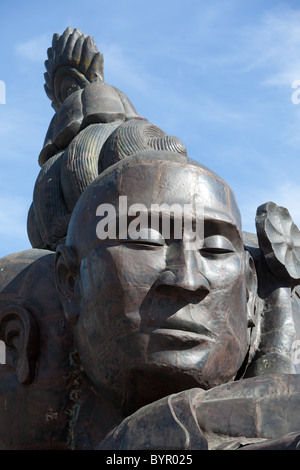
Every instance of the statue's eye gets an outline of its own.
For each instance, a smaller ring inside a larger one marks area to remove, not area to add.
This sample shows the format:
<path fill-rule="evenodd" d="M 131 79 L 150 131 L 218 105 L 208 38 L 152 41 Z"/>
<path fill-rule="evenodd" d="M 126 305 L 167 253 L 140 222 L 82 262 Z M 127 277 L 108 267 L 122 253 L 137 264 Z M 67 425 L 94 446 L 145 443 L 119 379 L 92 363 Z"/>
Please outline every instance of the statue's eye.
<path fill-rule="evenodd" d="M 229 240 L 229 239 L 224 236 L 219 235 L 216 235 L 205 238 L 202 246 L 200 250 L 201 254 L 208 255 L 230 254 L 235 252 L 235 248 Z"/>
<path fill-rule="evenodd" d="M 142 230 L 129 232 L 127 238 L 122 241 L 122 243 L 129 244 L 142 248 L 148 246 L 159 247 L 165 245 L 165 241 L 162 235 L 158 231 L 151 229 L 140 229 Z"/>

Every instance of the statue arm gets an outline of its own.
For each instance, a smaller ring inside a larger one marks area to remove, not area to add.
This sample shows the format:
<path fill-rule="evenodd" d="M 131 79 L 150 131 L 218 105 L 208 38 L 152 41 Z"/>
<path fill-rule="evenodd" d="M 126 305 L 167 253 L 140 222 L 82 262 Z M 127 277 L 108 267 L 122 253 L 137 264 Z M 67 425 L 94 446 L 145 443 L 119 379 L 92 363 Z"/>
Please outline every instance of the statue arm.
<path fill-rule="evenodd" d="M 204 392 L 200 389 L 193 389 L 183 392 L 165 397 L 140 409 L 122 421 L 120 425 L 113 429 L 102 442 L 98 448 L 100 450 L 207 450 L 207 442 L 200 430 L 194 408 L 194 403 Z"/>
<path fill-rule="evenodd" d="M 198 423 L 205 437 L 211 435 L 212 443 L 208 442 L 209 447 L 219 446 L 217 436 L 226 436 L 239 440 L 242 445 L 271 439 L 279 439 L 291 432 L 300 432 L 300 417 L 299 413 L 300 405 L 300 375 L 286 374 L 274 374 L 255 377 L 225 384 L 210 390 L 196 404 Z"/>
<path fill-rule="evenodd" d="M 278 374 L 251 378 L 219 386 L 207 391 L 196 388 L 166 397 L 142 408 L 128 417 L 108 435 L 100 445 L 98 449 L 113 450 L 209 450 L 236 449 L 267 448 L 288 448 L 292 446 L 296 447 L 300 437 L 299 416 L 300 402 L 300 375 L 282 375 Z"/>

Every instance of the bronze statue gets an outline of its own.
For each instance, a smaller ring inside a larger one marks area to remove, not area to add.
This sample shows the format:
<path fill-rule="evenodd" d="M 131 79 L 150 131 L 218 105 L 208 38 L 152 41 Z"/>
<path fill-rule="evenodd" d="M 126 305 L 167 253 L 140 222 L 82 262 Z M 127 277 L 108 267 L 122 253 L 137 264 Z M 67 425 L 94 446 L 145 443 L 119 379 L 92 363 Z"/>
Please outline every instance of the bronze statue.
<path fill-rule="evenodd" d="M 68 27 L 63 35 L 54 35 L 52 48 L 48 50 L 46 90 L 56 112 L 49 129 L 39 161 L 41 166 L 28 216 L 28 231 L 33 249 L 0 259 L 0 337 L 6 344 L 6 364 L 1 366 L 1 409 L 0 447 L 4 449 L 98 449 L 123 450 L 298 449 L 300 437 L 300 379 L 293 348 L 299 332 L 300 233 L 286 210 L 268 202 L 257 210 L 257 235 L 242 232 L 241 217 L 234 194 L 225 181 L 209 169 L 188 157 L 184 144 L 139 116 L 125 95 L 103 81 L 103 58 L 90 37 Z"/>

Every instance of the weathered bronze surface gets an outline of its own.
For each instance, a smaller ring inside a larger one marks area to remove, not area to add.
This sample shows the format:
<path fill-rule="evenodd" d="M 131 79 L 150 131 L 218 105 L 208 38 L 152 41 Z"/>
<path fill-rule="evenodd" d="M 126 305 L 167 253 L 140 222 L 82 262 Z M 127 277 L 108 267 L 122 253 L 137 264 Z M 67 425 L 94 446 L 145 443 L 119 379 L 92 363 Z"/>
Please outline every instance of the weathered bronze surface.
<path fill-rule="evenodd" d="M 6 364 L 0 365 L 0 449 L 213 450 L 300 449 L 300 380 L 297 349 L 300 343 L 300 234 L 286 209 L 269 202 L 258 208 L 256 218 L 257 234 L 243 233 L 238 205 L 232 191 L 224 180 L 188 155 L 183 143 L 140 116 L 127 97 L 119 89 L 104 83 L 103 58 L 92 38 L 68 27 L 62 35 L 55 34 L 46 63 L 45 88 L 55 111 L 39 159 L 40 166 L 28 215 L 28 233 L 33 249 L 0 258 L 0 339 L 6 343 Z"/>

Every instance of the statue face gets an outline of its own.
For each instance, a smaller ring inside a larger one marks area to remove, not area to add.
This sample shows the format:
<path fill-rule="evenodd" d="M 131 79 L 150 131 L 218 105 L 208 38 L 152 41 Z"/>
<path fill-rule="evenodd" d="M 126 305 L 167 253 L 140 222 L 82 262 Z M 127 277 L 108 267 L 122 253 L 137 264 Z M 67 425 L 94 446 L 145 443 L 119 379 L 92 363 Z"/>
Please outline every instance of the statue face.
<path fill-rule="evenodd" d="M 92 184 L 88 205 L 80 204 L 67 244 L 75 245 L 81 260 L 73 296 L 80 312 L 77 323 L 73 326 L 75 340 L 85 371 L 98 389 L 106 389 L 120 401 L 136 408 L 161 396 L 195 386 L 209 388 L 229 380 L 237 373 L 247 353 L 247 305 L 245 281 L 245 254 L 241 238 L 239 215 L 231 190 L 221 179 L 208 170 L 199 166 L 178 164 L 168 161 L 150 165 L 141 162 L 125 165 L 117 172 Z M 128 208 L 137 203 L 146 207 L 149 215 L 153 212 L 153 204 L 189 205 L 191 218 L 202 221 L 204 229 L 204 239 L 201 247 L 191 250 L 186 237 L 174 238 L 172 231 L 176 223 L 175 215 L 169 238 L 163 237 L 162 230 L 149 230 L 141 234 L 142 241 L 129 238 L 100 240 L 95 236 L 97 223 L 96 208 L 105 203 L 112 204 L 119 215 L 119 196 L 127 196 Z M 82 235 L 87 223 L 89 227 L 88 234 Z"/>

